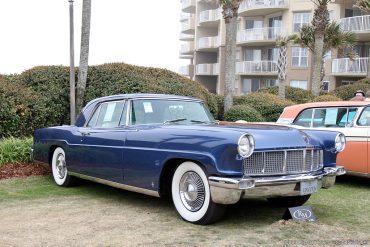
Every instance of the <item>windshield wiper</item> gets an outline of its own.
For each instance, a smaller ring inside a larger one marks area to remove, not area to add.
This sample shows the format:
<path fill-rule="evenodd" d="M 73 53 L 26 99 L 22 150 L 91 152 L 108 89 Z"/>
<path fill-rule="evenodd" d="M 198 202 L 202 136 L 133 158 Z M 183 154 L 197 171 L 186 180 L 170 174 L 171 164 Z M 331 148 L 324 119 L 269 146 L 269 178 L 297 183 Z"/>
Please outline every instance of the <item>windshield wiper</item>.
<path fill-rule="evenodd" d="M 195 123 L 213 123 L 211 121 L 207 121 L 197 120 L 190 120 L 190 122 Z"/>
<path fill-rule="evenodd" d="M 184 118 L 176 118 L 178 119 L 167 120 L 162 123 L 164 124 L 169 123 L 173 123 L 183 121 L 188 119 Z"/>

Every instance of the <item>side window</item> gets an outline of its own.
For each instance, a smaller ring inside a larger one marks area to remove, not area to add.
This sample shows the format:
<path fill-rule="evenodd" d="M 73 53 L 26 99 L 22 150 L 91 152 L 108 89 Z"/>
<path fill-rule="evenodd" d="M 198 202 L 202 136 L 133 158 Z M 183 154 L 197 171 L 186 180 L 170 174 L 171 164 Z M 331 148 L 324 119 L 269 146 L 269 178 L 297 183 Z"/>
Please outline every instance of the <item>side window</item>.
<path fill-rule="evenodd" d="M 340 119 L 339 123 L 338 121 L 338 126 L 341 127 L 345 127 L 349 125 L 352 121 L 357 112 L 357 108 L 349 108 L 348 111 L 341 115 L 338 114 L 338 119 Z"/>
<path fill-rule="evenodd" d="M 347 123 L 347 116 L 348 108 L 342 108 L 333 107 L 329 108 L 325 108 L 315 109 L 313 124 L 313 127 L 345 127 Z"/>
<path fill-rule="evenodd" d="M 123 111 L 124 103 L 123 101 L 113 101 L 111 102 L 106 102 L 101 104 L 96 110 L 90 120 L 87 126 L 87 127 L 106 128 L 113 128 L 118 126 Z"/>
<path fill-rule="evenodd" d="M 294 124 L 297 125 L 305 127 L 311 127 L 312 113 L 313 110 L 311 109 L 307 109 L 300 113 L 298 117 L 295 119 Z"/>
<path fill-rule="evenodd" d="M 361 114 L 361 115 L 358 120 L 357 124 L 360 126 L 370 126 L 370 107 L 366 107 Z"/>

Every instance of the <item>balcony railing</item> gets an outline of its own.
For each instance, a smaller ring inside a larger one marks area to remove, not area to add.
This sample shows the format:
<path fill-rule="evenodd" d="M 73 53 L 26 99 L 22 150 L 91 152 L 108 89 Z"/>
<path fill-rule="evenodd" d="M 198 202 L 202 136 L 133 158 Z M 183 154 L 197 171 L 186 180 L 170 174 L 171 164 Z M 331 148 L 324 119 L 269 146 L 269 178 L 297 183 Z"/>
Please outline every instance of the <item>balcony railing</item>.
<path fill-rule="evenodd" d="M 187 41 L 194 40 L 194 35 L 192 34 L 188 34 L 180 33 L 180 35 L 179 39 L 183 41 Z"/>
<path fill-rule="evenodd" d="M 191 10 L 195 9 L 195 2 L 197 1 L 193 0 L 181 0 L 182 6 L 182 10 L 186 12 L 189 11 L 193 11 Z"/>
<path fill-rule="evenodd" d="M 218 36 L 214 36 L 216 37 L 203 37 L 198 39 L 198 44 L 197 48 L 199 49 L 214 48 L 218 48 L 220 45 L 220 41 Z"/>
<path fill-rule="evenodd" d="M 179 74 L 185 76 L 189 76 L 190 74 L 190 68 L 189 68 L 190 66 L 188 65 L 186 66 L 181 66 L 179 69 Z"/>
<path fill-rule="evenodd" d="M 236 73 L 239 74 L 267 74 L 271 73 L 276 74 L 277 72 L 277 62 L 275 61 L 244 61 L 242 62 L 237 62 L 236 65 Z"/>
<path fill-rule="evenodd" d="M 344 31 L 361 32 L 370 32 L 370 15 L 366 15 L 362 16 L 358 16 L 345 18 L 340 19 L 340 24 L 342 28 Z"/>
<path fill-rule="evenodd" d="M 183 44 L 182 44 L 180 49 L 180 53 L 182 54 L 186 54 L 193 53 L 194 51 L 194 42 L 188 42 Z"/>
<path fill-rule="evenodd" d="M 181 12 L 180 17 L 180 21 L 183 21 L 188 19 L 194 15 L 190 13 L 187 13 Z"/>
<path fill-rule="evenodd" d="M 190 16 L 190 18 L 186 20 L 181 22 L 181 30 L 182 32 L 191 30 L 195 30 L 195 20 L 193 15 L 191 18 Z"/>
<path fill-rule="evenodd" d="M 253 9 L 262 8 L 283 8 L 288 6 L 288 0 L 244 0 L 240 5 L 239 9 L 239 13 L 249 10 Z"/>
<path fill-rule="evenodd" d="M 219 73 L 219 64 L 217 63 L 213 63 L 215 64 L 200 64 L 196 65 L 196 75 L 218 75 Z"/>
<path fill-rule="evenodd" d="M 285 33 L 282 28 L 270 27 L 266 27 L 264 28 L 259 28 L 247 29 L 239 31 L 238 30 L 237 37 L 237 43 L 240 43 L 254 41 L 269 41 L 274 42 L 278 37 L 283 36 L 284 36 Z"/>
<path fill-rule="evenodd" d="M 356 74 L 360 76 L 366 75 L 368 66 L 368 57 L 363 57 L 361 58 L 354 58 L 356 59 L 345 58 L 333 59 L 332 64 L 332 73 L 335 74 Z"/>
<path fill-rule="evenodd" d="M 220 9 L 215 9 L 213 10 L 208 10 L 200 12 L 199 17 L 199 23 L 209 22 L 213 21 L 217 21 L 220 20 L 221 14 Z"/>

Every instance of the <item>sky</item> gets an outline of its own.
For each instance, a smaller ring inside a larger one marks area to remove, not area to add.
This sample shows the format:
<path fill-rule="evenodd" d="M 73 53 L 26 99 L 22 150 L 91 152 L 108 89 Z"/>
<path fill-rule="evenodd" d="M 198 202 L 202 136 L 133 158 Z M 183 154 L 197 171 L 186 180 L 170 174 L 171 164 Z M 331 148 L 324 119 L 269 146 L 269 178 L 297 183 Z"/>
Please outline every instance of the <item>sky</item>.
<path fill-rule="evenodd" d="M 181 5 L 180 0 L 142 0 L 138 1 L 120 0 L 92 0 L 90 44 L 89 64 L 92 65 L 115 62 L 123 62 L 136 65 L 164 68 L 177 72 L 180 66 L 187 64 L 186 60 L 179 59 L 180 40 L 179 42 Z M 0 0 L 0 74 L 7 74 L 20 73 L 35 66 L 44 65 L 64 65 L 69 66 L 69 5 L 68 0 Z M 75 65 L 78 66 L 79 60 L 82 7 L 82 0 L 74 0 L 75 55 Z"/>

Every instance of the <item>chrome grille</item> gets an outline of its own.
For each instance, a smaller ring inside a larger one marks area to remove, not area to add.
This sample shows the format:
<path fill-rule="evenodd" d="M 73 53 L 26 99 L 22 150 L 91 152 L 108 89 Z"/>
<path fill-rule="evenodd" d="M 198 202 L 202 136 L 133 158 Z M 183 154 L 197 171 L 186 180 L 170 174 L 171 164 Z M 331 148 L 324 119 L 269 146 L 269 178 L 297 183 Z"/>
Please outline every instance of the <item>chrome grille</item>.
<path fill-rule="evenodd" d="M 244 170 L 244 175 L 269 175 L 288 174 L 301 173 L 306 172 L 315 171 L 323 167 L 323 151 L 319 149 L 297 149 L 293 150 L 270 151 L 260 152 L 255 152 L 249 157 L 243 160 Z"/>

